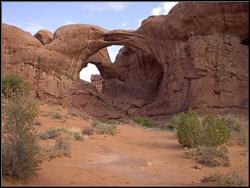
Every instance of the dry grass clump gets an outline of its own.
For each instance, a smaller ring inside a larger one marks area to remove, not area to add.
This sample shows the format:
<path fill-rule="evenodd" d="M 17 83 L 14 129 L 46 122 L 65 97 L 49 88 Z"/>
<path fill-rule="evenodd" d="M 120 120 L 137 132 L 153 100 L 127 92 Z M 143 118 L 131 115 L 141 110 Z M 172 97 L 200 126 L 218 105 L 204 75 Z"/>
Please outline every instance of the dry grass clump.
<path fill-rule="evenodd" d="M 51 148 L 44 149 L 41 154 L 42 158 L 46 160 L 50 160 L 57 157 L 67 156 L 69 157 L 71 153 L 70 151 L 70 147 L 69 143 L 64 140 L 60 137 L 58 137 L 55 141 L 54 147 L 53 145 Z"/>
<path fill-rule="evenodd" d="M 76 140 L 79 141 L 83 140 L 83 135 L 81 133 L 81 129 L 79 128 L 73 127 L 69 127 L 71 128 L 65 128 L 63 129 L 63 133 L 66 134 L 66 137 L 72 140 Z"/>
<path fill-rule="evenodd" d="M 216 147 L 199 147 L 197 148 L 192 148 L 185 151 L 185 158 L 194 158 L 197 163 L 205 165 L 210 167 L 221 166 L 225 167 L 230 165 L 229 157 L 228 157 L 226 149 L 222 147 L 214 148 Z"/>
<path fill-rule="evenodd" d="M 111 135 L 113 136 L 117 134 L 117 127 L 109 122 L 108 123 L 105 121 L 99 122 L 101 121 L 93 121 L 91 124 L 94 128 L 98 134 L 104 134 Z"/>
<path fill-rule="evenodd" d="M 58 112 L 43 112 L 41 113 L 40 114 L 40 115 L 45 116 L 47 116 L 51 118 L 52 119 L 62 119 L 61 113 L 60 115 Z"/>
<path fill-rule="evenodd" d="M 69 107 L 71 108 L 68 108 L 68 113 L 73 116 L 80 117 L 86 120 L 91 120 L 92 119 L 91 116 L 89 116 L 86 112 L 82 111 L 79 109 L 73 107 Z"/>
<path fill-rule="evenodd" d="M 39 138 L 43 140 L 52 139 L 57 138 L 55 137 L 59 136 L 59 130 L 54 128 L 51 128 L 46 131 L 46 132 L 39 134 Z"/>
<path fill-rule="evenodd" d="M 39 136 L 39 138 L 45 140 L 49 139 L 53 139 L 59 136 L 65 137 L 67 139 L 75 140 L 79 141 L 83 140 L 83 135 L 81 133 L 81 129 L 79 128 L 73 127 L 69 127 L 59 126 L 61 127 L 52 128 L 48 129 L 45 133 L 41 133 Z"/>
<path fill-rule="evenodd" d="M 233 171 L 223 175 L 219 173 L 216 173 L 211 175 L 207 177 L 205 177 L 200 181 L 208 183 L 211 182 L 220 186 L 246 186 L 246 184 L 244 180 L 237 172 Z"/>
<path fill-rule="evenodd" d="M 223 116 L 226 120 L 229 128 L 230 130 L 230 138 L 228 142 L 226 143 L 229 145 L 233 145 L 235 144 L 244 146 L 248 146 L 249 136 L 248 119 L 230 114 Z"/>
<path fill-rule="evenodd" d="M 93 128 L 84 128 L 81 132 L 82 135 L 93 135 L 95 131 Z"/>

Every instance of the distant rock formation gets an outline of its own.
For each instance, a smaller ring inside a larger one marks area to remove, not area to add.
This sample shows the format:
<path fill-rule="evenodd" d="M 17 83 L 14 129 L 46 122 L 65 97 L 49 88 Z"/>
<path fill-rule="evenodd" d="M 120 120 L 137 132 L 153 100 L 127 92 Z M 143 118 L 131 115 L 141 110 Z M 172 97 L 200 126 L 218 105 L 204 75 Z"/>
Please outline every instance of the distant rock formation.
<path fill-rule="evenodd" d="M 34 93 L 38 98 L 55 102 L 63 105 L 81 108 L 97 118 L 119 118 L 125 116 L 148 116 L 156 119 L 163 120 L 174 114 L 185 110 L 191 107 L 201 112 L 232 113 L 247 113 L 249 101 L 248 94 L 248 56 L 249 44 L 248 46 L 249 11 L 247 2 L 213 2 L 203 3 L 195 2 L 193 3 L 178 3 L 167 15 L 151 16 L 143 21 L 141 26 L 135 31 L 118 30 L 108 31 L 97 26 L 81 24 L 63 26 L 56 30 L 52 37 L 50 32 L 40 31 L 33 36 L 29 33 L 13 26 L 2 24 L 3 37 L 2 42 L 3 47 L 2 51 L 4 74 L 13 72 L 21 75 L 33 85 Z M 95 64 L 99 70 L 103 79 L 102 92 L 96 92 L 95 87 L 79 79 L 79 73 L 89 63 Z M 115 64 L 110 61 L 106 47 L 112 45 L 124 45 L 117 56 Z"/>

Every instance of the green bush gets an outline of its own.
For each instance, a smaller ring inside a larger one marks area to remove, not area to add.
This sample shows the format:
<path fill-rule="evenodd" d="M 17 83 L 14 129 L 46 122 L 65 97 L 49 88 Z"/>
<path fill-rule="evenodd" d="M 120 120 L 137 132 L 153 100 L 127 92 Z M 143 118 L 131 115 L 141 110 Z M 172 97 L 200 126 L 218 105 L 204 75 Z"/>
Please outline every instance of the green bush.
<path fill-rule="evenodd" d="M 226 120 L 223 118 L 218 118 L 212 115 L 208 115 L 202 122 L 203 128 L 201 132 L 200 131 L 199 139 L 200 145 L 209 146 L 213 146 L 215 147 L 220 145 L 224 143 L 228 140 L 230 136 L 230 132 L 228 128 Z"/>
<path fill-rule="evenodd" d="M 142 117 L 138 117 L 134 119 L 135 122 L 140 125 L 151 128 L 154 127 L 156 127 L 156 124 L 152 121 L 148 119 Z"/>
<path fill-rule="evenodd" d="M 200 146 L 211 146 L 216 147 L 227 142 L 230 136 L 230 131 L 228 127 L 227 122 L 224 118 L 220 118 L 213 115 L 209 115 L 202 120 L 202 123 L 200 120 L 198 114 L 194 111 L 190 109 L 185 113 L 181 113 L 175 117 L 171 118 L 170 123 L 171 124 L 175 127 L 176 127 L 178 140 L 184 147 L 192 148 Z"/>
<path fill-rule="evenodd" d="M 20 77 L 17 75 L 10 74 L 10 75 L 5 76 L 2 80 L 2 93 L 3 93 L 5 97 L 10 97 L 14 94 L 27 95 L 31 90 L 31 88 L 29 84 Z"/>
<path fill-rule="evenodd" d="M 195 147 L 198 145 L 198 132 L 199 132 L 201 128 L 201 124 L 198 117 L 198 114 L 194 111 L 190 109 L 185 113 L 181 113 L 178 122 L 177 131 L 177 135 L 179 143 L 186 147 L 190 148 Z"/>
<path fill-rule="evenodd" d="M 40 165 L 39 152 L 39 148 L 37 143 L 35 130 L 33 124 L 34 120 L 38 113 L 37 107 L 35 102 L 25 96 L 13 94 L 12 97 L 7 100 L 5 107 L 4 115 L 6 120 L 6 124 L 4 125 L 3 144 L 2 166 L 3 174 L 4 175 L 12 177 L 19 179 L 25 179 L 35 175 Z"/>

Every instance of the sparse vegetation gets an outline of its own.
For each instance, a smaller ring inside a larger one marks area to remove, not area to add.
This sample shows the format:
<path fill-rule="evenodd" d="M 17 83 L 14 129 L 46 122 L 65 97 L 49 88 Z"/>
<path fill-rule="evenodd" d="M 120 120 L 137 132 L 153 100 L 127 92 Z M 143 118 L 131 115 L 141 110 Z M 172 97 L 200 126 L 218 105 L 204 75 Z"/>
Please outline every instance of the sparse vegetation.
<path fill-rule="evenodd" d="M 62 119 L 62 116 L 57 112 L 50 112 L 50 117 L 53 119 Z"/>
<path fill-rule="evenodd" d="M 112 125 L 102 124 L 98 124 L 97 127 L 97 133 L 102 134 L 112 135 L 112 136 L 116 135 L 117 132 L 116 127 L 117 126 Z"/>
<path fill-rule="evenodd" d="M 93 135 L 94 133 L 94 129 L 92 128 L 84 128 L 81 132 L 82 135 Z"/>
<path fill-rule="evenodd" d="M 5 124 L 3 128 L 3 141 L 2 148 L 3 146 L 2 161 L 2 171 L 4 175 L 19 179 L 25 179 L 30 177 L 36 175 L 37 171 L 39 168 L 41 161 L 39 157 L 39 149 L 36 138 L 36 133 L 34 127 L 34 120 L 38 113 L 36 102 L 28 96 L 30 87 L 27 83 L 17 76 L 13 75 L 9 75 L 3 79 L 4 87 L 3 86 L 4 97 L 6 97 L 4 109 Z"/>
<path fill-rule="evenodd" d="M 83 137 L 81 133 L 81 129 L 79 128 L 73 127 L 69 127 L 59 126 L 61 127 L 52 128 L 48 129 L 45 133 L 41 133 L 39 136 L 40 139 L 45 139 L 43 140 L 49 139 L 53 139 L 60 136 L 63 136 L 68 139 L 80 141 L 83 140 Z"/>
<path fill-rule="evenodd" d="M 49 139 L 53 139 L 58 136 L 59 136 L 59 132 L 58 129 L 51 128 L 49 129 L 45 132 L 40 134 L 39 137 L 41 139 L 45 140 Z"/>
<path fill-rule="evenodd" d="M 50 160 L 56 157 L 66 156 L 70 156 L 71 152 L 70 151 L 70 147 L 69 143 L 68 143 L 60 137 L 58 137 L 55 141 L 55 145 L 50 148 L 43 150 L 42 154 L 43 158 L 43 159 L 48 160 Z"/>
<path fill-rule="evenodd" d="M 223 167 L 230 166 L 229 156 L 228 158 L 227 151 L 224 149 L 226 148 L 220 147 L 217 148 L 213 147 L 197 147 L 199 148 L 195 148 L 187 149 L 185 152 L 185 158 L 194 158 L 196 162 L 211 167 L 219 166 L 223 166 L 225 166 Z"/>
<path fill-rule="evenodd" d="M 230 133 L 230 137 L 228 143 L 229 144 L 236 144 L 244 146 L 248 146 L 249 136 L 248 120 L 238 117 L 237 117 L 233 115 L 227 115 L 223 117 L 226 119 L 228 127 L 229 127 Z"/>
<path fill-rule="evenodd" d="M 86 120 L 91 120 L 91 117 L 85 112 L 73 107 L 70 107 L 68 110 L 69 114 L 73 116 L 80 117 Z"/>
<path fill-rule="evenodd" d="M 135 122 L 140 125 L 151 128 L 156 127 L 156 124 L 152 121 L 146 118 L 142 117 L 138 117 L 134 119 L 134 123 Z"/>
<path fill-rule="evenodd" d="M 201 164 L 203 164 L 210 167 L 221 166 L 225 166 L 223 167 L 230 166 L 230 163 L 228 155 L 222 150 L 220 148 L 210 147 L 203 147 L 199 148 L 196 161 Z"/>
<path fill-rule="evenodd" d="M 62 116 L 57 112 L 44 112 L 40 114 L 40 115 L 44 116 L 48 116 L 52 119 L 62 119 Z"/>
<path fill-rule="evenodd" d="M 67 137 L 68 138 L 72 140 L 76 140 L 79 141 L 83 140 L 83 137 L 81 133 L 81 129 L 80 128 L 72 127 L 70 128 L 64 128 L 63 131 L 66 135 Z"/>
<path fill-rule="evenodd" d="M 233 172 L 230 172 L 225 175 L 219 174 L 221 173 L 216 173 L 202 179 L 202 182 L 207 182 L 207 183 L 211 182 L 220 186 L 246 186 L 246 184 L 244 180 L 236 171 L 231 171 Z"/>

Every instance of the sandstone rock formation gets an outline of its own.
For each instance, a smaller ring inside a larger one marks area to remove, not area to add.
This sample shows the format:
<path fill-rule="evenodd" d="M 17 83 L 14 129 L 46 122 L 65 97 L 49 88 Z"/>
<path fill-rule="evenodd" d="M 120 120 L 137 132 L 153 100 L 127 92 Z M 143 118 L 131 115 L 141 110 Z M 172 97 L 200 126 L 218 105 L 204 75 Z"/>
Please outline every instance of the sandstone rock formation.
<path fill-rule="evenodd" d="M 61 27 L 55 31 L 54 35 L 46 38 L 46 34 L 37 33 L 35 37 L 13 26 L 3 24 L 3 49 L 2 53 L 4 73 L 13 72 L 20 74 L 31 82 L 34 87 L 34 92 L 37 97 L 59 103 L 65 106 L 73 106 L 81 108 L 94 116 L 102 118 L 118 118 L 124 116 L 149 116 L 156 119 L 165 119 L 171 115 L 185 110 L 190 107 L 194 108 L 201 112 L 217 112 L 221 113 L 234 112 L 246 113 L 248 109 L 248 26 L 248 3 L 229 2 L 217 3 L 196 3 L 179 3 L 172 9 L 168 15 L 151 16 L 143 21 L 141 26 L 135 31 L 116 30 L 108 31 L 97 26 L 80 24 L 69 25 Z M 96 92 L 93 86 L 79 79 L 79 73 L 89 62 L 96 65 L 104 79 L 102 93 Z M 113 65 L 110 61 L 106 48 L 112 45 L 124 45 L 125 47 L 121 49 Z"/>
<path fill-rule="evenodd" d="M 45 30 L 41 30 L 39 31 L 33 36 L 36 37 L 43 45 L 48 44 L 52 41 L 53 37 L 53 33 L 49 32 L 51 31 Z"/>
<path fill-rule="evenodd" d="M 91 82 L 96 88 L 99 93 L 102 93 L 102 85 L 103 79 L 100 75 L 96 74 L 97 75 L 91 75 Z"/>

